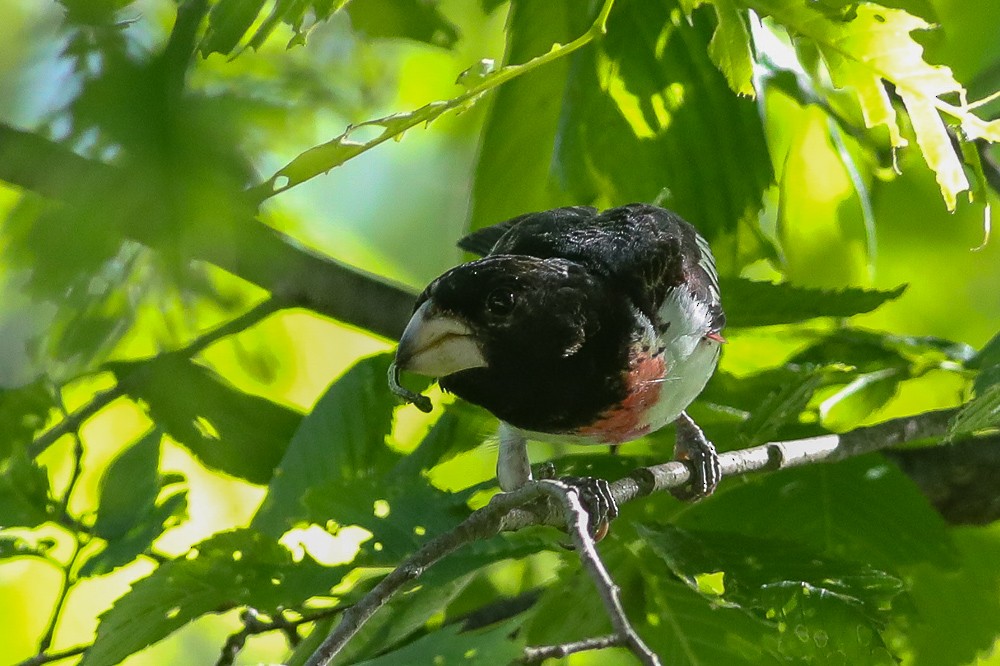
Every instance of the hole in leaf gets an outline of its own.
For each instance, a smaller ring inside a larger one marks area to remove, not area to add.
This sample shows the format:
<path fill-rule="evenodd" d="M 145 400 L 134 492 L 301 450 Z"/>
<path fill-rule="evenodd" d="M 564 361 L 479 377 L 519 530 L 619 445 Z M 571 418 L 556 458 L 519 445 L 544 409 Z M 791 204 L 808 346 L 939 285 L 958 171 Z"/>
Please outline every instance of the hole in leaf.
<path fill-rule="evenodd" d="M 171 620 L 175 618 L 179 615 L 181 610 L 180 607 L 175 606 L 167 611 L 165 615 L 166 619 Z"/>
<path fill-rule="evenodd" d="M 374 502 L 373 512 L 376 518 L 384 518 L 388 516 L 390 512 L 390 505 L 385 499 L 379 499 Z"/>

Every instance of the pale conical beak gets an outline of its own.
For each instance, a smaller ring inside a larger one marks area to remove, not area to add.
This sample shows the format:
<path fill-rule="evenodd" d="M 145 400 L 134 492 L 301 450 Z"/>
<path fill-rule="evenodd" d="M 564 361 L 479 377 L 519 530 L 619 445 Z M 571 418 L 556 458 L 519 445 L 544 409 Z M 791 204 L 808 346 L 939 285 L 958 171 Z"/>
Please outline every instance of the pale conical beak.
<path fill-rule="evenodd" d="M 431 377 L 443 377 L 464 370 L 480 367 L 486 367 L 487 363 L 471 330 L 468 326 L 453 316 L 437 312 L 432 300 L 428 300 L 416 310 L 406 327 L 397 348 L 395 363 L 399 368 Z"/>

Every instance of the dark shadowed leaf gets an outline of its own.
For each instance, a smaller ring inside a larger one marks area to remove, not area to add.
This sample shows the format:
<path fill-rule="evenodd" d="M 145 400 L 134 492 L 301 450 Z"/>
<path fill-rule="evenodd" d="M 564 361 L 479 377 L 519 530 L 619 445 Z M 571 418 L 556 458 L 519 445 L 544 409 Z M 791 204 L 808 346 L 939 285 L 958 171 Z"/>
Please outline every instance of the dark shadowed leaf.
<path fill-rule="evenodd" d="M 302 417 L 297 412 L 259 396 L 250 395 L 239 390 L 211 370 L 180 355 L 162 355 L 149 360 L 108 364 L 132 399 L 143 403 L 155 423 L 174 439 L 186 447 L 208 466 L 258 484 L 264 484 L 269 481 Z"/>
<path fill-rule="evenodd" d="M 45 424 L 50 412 L 54 407 L 52 396 L 45 386 L 44 381 L 40 380 L 31 384 L 16 388 L 0 388 L 0 434 L 0 461 L 10 456 L 16 451 L 24 449 L 31 441 L 33 437 Z"/>
<path fill-rule="evenodd" d="M 378 355 L 360 361 L 331 385 L 296 431 L 271 482 L 265 499 L 251 525 L 263 533 L 276 537 L 305 516 L 307 511 L 301 501 L 309 489 L 342 482 L 370 483 L 391 468 L 402 457 L 386 446 L 385 439 L 391 428 L 392 412 L 397 403 L 387 386 L 387 373 L 390 355 Z"/>
<path fill-rule="evenodd" d="M 451 48 L 457 40 L 459 35 L 457 27 L 442 14 L 438 7 L 438 3 L 416 0 L 354 0 L 346 6 L 354 28 L 373 38 L 405 38 L 423 42 L 436 46 Z"/>
<path fill-rule="evenodd" d="M 522 656 L 524 645 L 523 638 L 517 638 L 518 619 L 513 619 L 490 628 L 462 633 L 460 625 L 450 625 L 429 634 L 401 649 L 371 660 L 360 662 L 358 666 L 396 666 L 400 664 L 461 664 L 469 666 L 490 666 L 515 662 Z"/>
<path fill-rule="evenodd" d="M 100 481 L 100 499 L 94 529 L 96 535 L 110 541 L 121 537 L 151 512 L 161 488 L 160 478 L 158 470 L 160 454 L 161 432 L 153 430 L 128 447 L 106 469 Z"/>
<path fill-rule="evenodd" d="M 50 538 L 39 539 L 35 544 L 27 539 L 19 536 L 4 534 L 0 534 L 0 560 L 22 557 L 46 557 L 47 553 L 56 545 L 56 542 Z"/>
<path fill-rule="evenodd" d="M 282 546 L 250 530 L 243 529 L 219 534 L 197 545 L 188 556 L 163 564 L 147 577 L 140 580 L 106 612 L 101 616 L 96 639 L 80 663 L 84 666 L 104 666 L 118 663 L 126 657 L 160 640 L 194 619 L 207 613 L 224 611 L 235 606 L 247 605 L 266 613 L 274 613 L 278 608 L 298 606 L 311 596 L 325 594 L 347 571 L 347 567 L 323 567 L 306 554 L 300 561 L 293 561 L 292 554 Z"/>
<path fill-rule="evenodd" d="M 78 572 L 79 577 L 99 576 L 110 572 L 133 561 L 148 550 L 156 539 L 168 528 L 180 523 L 187 515 L 187 491 L 183 489 L 167 495 L 126 532 L 120 536 L 108 542 L 102 550 L 87 559 Z"/>
<path fill-rule="evenodd" d="M 953 562 L 954 555 L 946 525 L 908 478 L 877 454 L 839 462 L 779 471 L 738 486 L 723 487 L 712 500 L 689 507 L 675 523 L 683 529 L 730 531 L 762 538 L 774 538 L 792 542 L 826 557 L 867 562 L 874 567 L 892 570 L 904 563 L 928 562 L 943 565 Z"/>
<path fill-rule="evenodd" d="M 727 326 L 738 327 L 761 326 L 796 323 L 819 317 L 846 317 L 871 311 L 903 294 L 905 285 L 887 291 L 847 288 L 836 291 L 739 279 L 723 279 L 720 286 L 727 318 Z"/>
<path fill-rule="evenodd" d="M 915 568 L 910 577 L 910 594 L 917 610 L 908 629 L 908 642 L 915 654 L 912 663 L 916 666 L 933 666 L 946 663 L 972 663 L 993 649 L 998 636 L 996 623 L 982 620 L 1000 617 L 1000 597 L 995 593 L 1000 585 L 997 563 L 1000 559 L 1000 541 L 995 527 L 957 528 L 951 533 L 958 550 L 958 566 L 946 568 L 923 565 Z"/>
<path fill-rule="evenodd" d="M 50 486 L 47 472 L 21 451 L 0 462 L 0 529 L 15 527 L 36 527 L 46 522 L 53 514 L 55 507 L 50 506 Z"/>
<path fill-rule="evenodd" d="M 791 543 L 730 533 L 708 532 L 688 532 L 669 525 L 646 526 L 638 525 L 639 535 L 679 578 L 711 601 L 734 604 L 769 622 L 776 623 L 782 635 L 779 650 L 791 656 L 809 657 L 817 649 L 842 658 L 843 663 L 893 663 L 880 635 L 890 614 L 892 600 L 903 591 L 903 580 L 864 564 L 827 559 Z"/>
<path fill-rule="evenodd" d="M 220 0 L 212 9 L 209 15 L 209 23 L 207 31 L 201 45 L 202 54 L 207 56 L 215 52 L 223 54 L 228 54 L 234 50 L 256 19 L 265 4 L 265 0 Z"/>

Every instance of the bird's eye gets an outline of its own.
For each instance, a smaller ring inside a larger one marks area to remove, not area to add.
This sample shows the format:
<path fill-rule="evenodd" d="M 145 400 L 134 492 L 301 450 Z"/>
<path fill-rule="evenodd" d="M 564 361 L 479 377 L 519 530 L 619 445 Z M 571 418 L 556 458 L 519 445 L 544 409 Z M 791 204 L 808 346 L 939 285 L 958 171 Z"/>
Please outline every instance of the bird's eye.
<path fill-rule="evenodd" d="M 498 317 L 503 317 L 509 315 L 514 310 L 515 299 L 514 295 L 510 290 L 504 289 L 496 289 L 487 296 L 485 303 L 488 312 L 492 315 Z"/>

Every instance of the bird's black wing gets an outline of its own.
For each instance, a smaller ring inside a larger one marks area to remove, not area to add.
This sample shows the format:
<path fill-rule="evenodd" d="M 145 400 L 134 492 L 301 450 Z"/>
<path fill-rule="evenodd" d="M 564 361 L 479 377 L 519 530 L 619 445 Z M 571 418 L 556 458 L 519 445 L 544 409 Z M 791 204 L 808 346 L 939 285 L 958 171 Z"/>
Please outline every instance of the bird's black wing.
<path fill-rule="evenodd" d="M 497 224 L 479 229 L 460 239 L 457 244 L 460 249 L 482 256 L 499 253 L 492 251 L 497 242 L 509 231 L 513 228 L 525 224 L 532 228 L 539 226 L 545 228 L 562 228 L 575 225 L 581 221 L 595 216 L 597 212 L 595 208 L 582 206 L 572 206 L 525 214 Z M 529 252 L 515 252 L 519 254 L 532 254 Z"/>
<path fill-rule="evenodd" d="M 659 308 L 671 290 L 684 285 L 701 301 L 707 303 L 712 315 L 712 330 L 718 332 L 726 322 L 721 306 L 716 268 L 707 244 L 691 225 L 670 211 L 648 204 L 631 204 L 599 213 L 589 208 L 565 208 L 526 215 L 498 225 L 505 227 L 496 236 L 489 254 L 522 254 L 541 258 L 560 257 L 573 260 L 616 283 L 651 320 L 656 321 Z"/>

